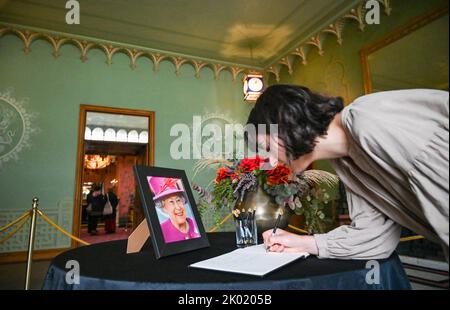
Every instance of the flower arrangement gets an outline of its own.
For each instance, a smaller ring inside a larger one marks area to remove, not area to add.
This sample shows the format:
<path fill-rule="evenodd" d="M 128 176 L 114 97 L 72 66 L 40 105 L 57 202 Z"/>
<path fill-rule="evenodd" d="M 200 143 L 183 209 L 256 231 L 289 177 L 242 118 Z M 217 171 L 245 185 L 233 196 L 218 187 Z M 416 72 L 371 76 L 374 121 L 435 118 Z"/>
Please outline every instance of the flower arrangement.
<path fill-rule="evenodd" d="M 237 203 L 242 202 L 247 192 L 256 191 L 260 187 L 267 194 L 272 197 L 278 205 L 288 207 L 296 213 L 305 216 L 305 222 L 309 233 L 320 232 L 321 228 L 320 222 L 326 220 L 323 208 L 328 202 L 329 195 L 319 186 L 324 183 L 331 187 L 337 185 L 339 179 L 333 174 L 319 170 L 308 170 L 299 175 L 295 175 L 291 169 L 284 165 L 278 164 L 270 169 L 263 169 L 267 164 L 265 159 L 258 156 L 251 158 L 245 158 L 239 161 L 211 160 L 198 161 L 195 174 L 204 168 L 219 164 L 211 193 L 197 185 L 192 186 L 200 197 L 200 210 L 211 206 L 217 210 L 227 207 L 231 211 Z"/>

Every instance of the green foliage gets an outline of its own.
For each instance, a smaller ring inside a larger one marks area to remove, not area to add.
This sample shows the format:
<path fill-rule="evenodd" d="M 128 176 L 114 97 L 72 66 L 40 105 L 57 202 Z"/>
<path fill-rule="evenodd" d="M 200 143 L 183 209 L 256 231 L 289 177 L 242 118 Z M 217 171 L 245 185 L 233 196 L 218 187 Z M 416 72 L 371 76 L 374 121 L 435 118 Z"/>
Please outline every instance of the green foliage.
<path fill-rule="evenodd" d="M 319 187 L 311 190 L 309 194 L 304 197 L 300 198 L 297 197 L 296 202 L 295 200 L 296 207 L 294 211 L 297 215 L 303 215 L 305 219 L 305 227 L 309 234 L 324 233 L 324 224 L 331 222 L 331 219 L 326 217 L 324 209 L 328 207 L 330 197 L 326 190 Z"/>
<path fill-rule="evenodd" d="M 207 212 L 210 207 L 204 200 L 200 198 L 197 203 L 198 210 L 201 216 L 203 217 Z"/>
<path fill-rule="evenodd" d="M 202 198 L 200 198 L 197 203 L 197 207 L 202 218 L 203 217 L 209 214 L 211 209 L 211 204 L 209 204 Z M 222 209 L 217 207 L 213 206 L 214 209 L 211 216 L 212 216 L 213 223 L 214 226 L 218 226 L 222 219 L 223 215 Z"/>
<path fill-rule="evenodd" d="M 223 179 L 215 185 L 212 193 L 213 197 L 212 203 L 213 205 L 216 209 L 220 209 L 223 207 L 227 206 L 230 210 L 233 208 L 234 200 L 233 194 L 234 190 L 232 183 L 230 179 Z"/>
<path fill-rule="evenodd" d="M 263 190 L 268 194 L 274 198 L 277 204 L 282 205 L 288 200 L 292 197 L 297 194 L 298 190 L 297 184 L 293 183 L 289 183 L 287 184 L 283 184 L 272 186 L 265 184 L 263 186 Z"/>

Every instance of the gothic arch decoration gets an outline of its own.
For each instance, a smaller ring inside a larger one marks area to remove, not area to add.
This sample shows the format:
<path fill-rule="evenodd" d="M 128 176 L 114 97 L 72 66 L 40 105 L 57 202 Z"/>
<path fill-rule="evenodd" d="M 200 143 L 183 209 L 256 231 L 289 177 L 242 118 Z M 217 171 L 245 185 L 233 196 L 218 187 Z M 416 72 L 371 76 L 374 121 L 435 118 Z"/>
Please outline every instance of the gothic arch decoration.
<path fill-rule="evenodd" d="M 302 65 L 307 65 L 307 56 L 312 50 L 316 50 L 319 55 L 324 55 L 323 44 L 328 37 L 334 37 L 339 45 L 343 45 L 344 40 L 342 36 L 344 27 L 356 23 L 360 31 L 364 31 L 366 26 L 365 19 L 365 15 L 366 11 L 365 6 L 366 1 L 361 0 L 359 4 L 348 12 L 331 23 L 323 29 L 319 31 L 284 55 L 282 55 L 273 63 L 262 70 L 259 68 L 237 66 L 204 60 L 159 53 L 148 49 L 138 49 L 134 47 L 129 47 L 125 45 L 119 45 L 104 41 L 98 41 L 81 39 L 74 36 L 70 36 L 51 33 L 43 31 L 35 31 L 7 26 L 0 25 L 0 38 L 8 33 L 14 34 L 22 40 L 24 44 L 23 50 L 26 54 L 30 52 L 30 47 L 35 40 L 44 40 L 50 43 L 53 48 L 53 55 L 56 59 L 60 54 L 61 47 L 66 44 L 70 44 L 75 46 L 79 49 L 81 62 L 88 61 L 88 52 L 92 49 L 98 49 L 105 53 L 106 59 L 106 63 L 110 66 L 113 62 L 113 56 L 118 53 L 124 53 L 130 60 L 130 68 L 135 69 L 137 65 L 137 60 L 141 57 L 148 58 L 153 64 L 153 71 L 158 72 L 161 61 L 166 60 L 171 62 L 174 66 L 176 75 L 179 76 L 182 65 L 191 65 L 194 69 L 196 79 L 201 77 L 200 73 L 202 69 L 208 67 L 213 71 L 213 75 L 216 80 L 220 78 L 220 73 L 224 71 L 230 72 L 233 81 L 237 80 L 239 74 L 254 71 L 262 71 L 266 76 L 273 75 L 278 83 L 280 76 L 280 71 L 282 67 L 286 67 L 290 76 L 293 72 L 293 64 L 296 59 L 300 57 Z M 390 0 L 376 0 L 384 10 L 384 14 L 390 15 L 391 11 Z"/>
<path fill-rule="evenodd" d="M 325 52 L 323 48 L 324 41 L 329 37 L 334 37 L 339 45 L 343 45 L 344 40 L 342 35 L 344 27 L 351 24 L 357 24 L 359 30 L 363 32 L 366 26 L 365 19 L 365 15 L 366 11 L 365 6 L 366 1 L 361 1 L 358 5 L 342 16 L 340 17 L 323 29 L 319 31 L 297 46 L 291 51 L 281 57 L 265 69 L 266 73 L 272 75 L 278 83 L 280 79 L 280 71 L 282 67 L 286 67 L 289 75 L 292 75 L 293 71 L 292 65 L 297 58 L 300 58 L 302 65 L 307 65 L 307 56 L 311 51 L 316 50 L 319 55 L 323 56 Z M 376 0 L 384 10 L 383 9 L 384 14 L 389 16 L 391 12 L 390 0 Z"/>
<path fill-rule="evenodd" d="M 239 74 L 255 70 L 255 68 L 248 67 L 242 67 L 212 62 L 204 60 L 192 59 L 178 56 L 168 55 L 164 55 L 147 50 L 139 50 L 135 48 L 109 43 L 90 41 L 74 37 L 62 36 L 61 35 L 38 31 L 40 32 L 0 25 L 0 39 L 7 34 L 12 34 L 18 37 L 23 41 L 24 47 L 23 51 L 26 54 L 30 53 L 32 43 L 38 40 L 43 40 L 48 42 L 52 46 L 53 50 L 52 55 L 57 59 L 60 55 L 61 47 L 66 44 L 73 45 L 79 49 L 80 53 L 80 60 L 85 63 L 88 59 L 88 52 L 93 49 L 99 49 L 106 55 L 106 65 L 112 65 L 114 55 L 118 53 L 125 54 L 130 60 L 130 68 L 134 70 L 137 66 L 137 60 L 141 57 L 148 58 L 153 64 L 153 71 L 158 72 L 161 61 L 166 60 L 171 62 L 174 66 L 176 75 L 179 76 L 182 65 L 191 65 L 194 69 L 196 78 L 200 78 L 200 73 L 202 69 L 207 67 L 211 69 L 213 73 L 214 79 L 219 80 L 221 72 L 228 71 L 231 75 L 233 82 L 238 79 Z"/>

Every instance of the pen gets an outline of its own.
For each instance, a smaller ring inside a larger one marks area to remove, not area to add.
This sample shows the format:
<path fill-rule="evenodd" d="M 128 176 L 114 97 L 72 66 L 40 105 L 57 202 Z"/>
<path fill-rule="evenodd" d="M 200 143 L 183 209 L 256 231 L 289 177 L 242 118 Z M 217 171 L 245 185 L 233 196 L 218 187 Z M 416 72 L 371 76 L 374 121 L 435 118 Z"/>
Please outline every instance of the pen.
<path fill-rule="evenodd" d="M 272 236 L 274 236 L 276 233 L 276 229 L 277 231 L 281 218 L 282 213 L 281 209 L 278 213 L 278 214 L 274 227 L 272 232 Z"/>
<path fill-rule="evenodd" d="M 280 209 L 278 212 L 278 214 L 274 227 L 272 231 L 272 236 L 274 236 L 275 235 L 281 219 L 281 217 L 283 213 L 284 212 Z M 266 248 L 266 252 L 268 252 L 270 248 L 269 246 L 267 247 Z"/>

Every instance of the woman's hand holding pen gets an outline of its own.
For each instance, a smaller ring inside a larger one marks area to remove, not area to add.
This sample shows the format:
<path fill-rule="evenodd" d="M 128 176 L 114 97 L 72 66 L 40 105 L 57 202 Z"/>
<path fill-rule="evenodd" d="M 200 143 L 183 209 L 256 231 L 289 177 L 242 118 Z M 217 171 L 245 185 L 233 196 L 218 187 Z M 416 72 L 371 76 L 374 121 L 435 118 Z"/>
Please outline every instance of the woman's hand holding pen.
<path fill-rule="evenodd" d="M 277 229 L 275 235 L 273 235 L 273 230 L 268 230 L 263 233 L 264 244 L 269 251 L 274 252 L 307 252 L 313 255 L 318 255 L 318 249 L 315 240 L 314 236 L 302 236 L 282 230 L 283 229 Z"/>

